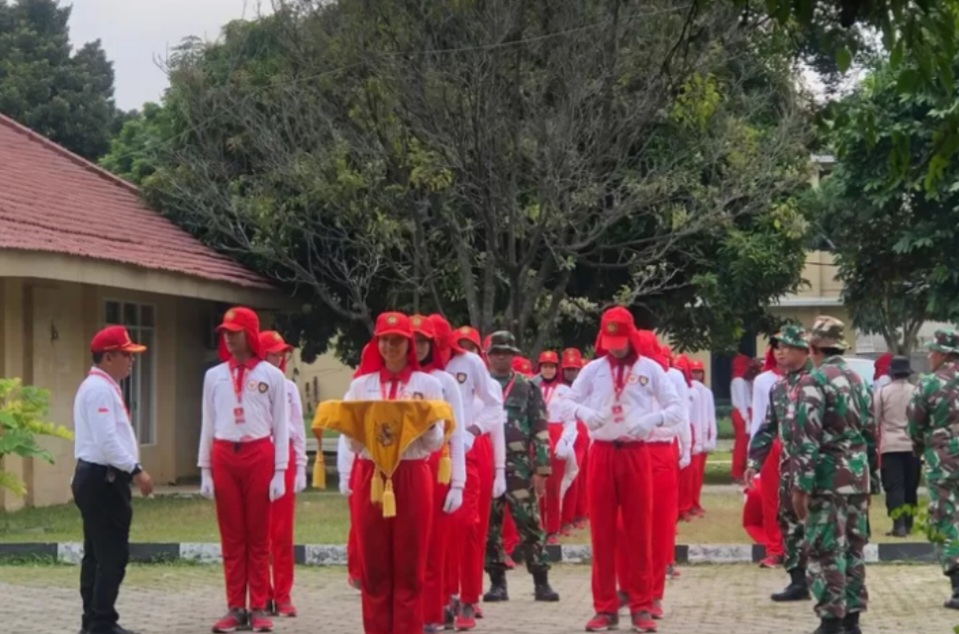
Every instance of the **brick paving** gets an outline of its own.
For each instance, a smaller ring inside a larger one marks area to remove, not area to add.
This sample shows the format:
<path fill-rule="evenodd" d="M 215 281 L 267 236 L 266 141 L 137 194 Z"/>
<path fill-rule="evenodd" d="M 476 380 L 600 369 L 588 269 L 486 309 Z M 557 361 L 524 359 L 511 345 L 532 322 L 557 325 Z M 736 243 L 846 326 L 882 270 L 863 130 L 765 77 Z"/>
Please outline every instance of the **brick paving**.
<path fill-rule="evenodd" d="M 761 570 L 754 565 L 685 565 L 681 579 L 671 582 L 667 590 L 666 617 L 658 631 L 668 634 L 774 634 L 808 634 L 816 627 L 809 602 L 779 606 L 768 601 L 768 594 L 780 588 L 786 576 L 780 571 Z M 223 604 L 221 572 L 218 566 L 180 564 L 176 565 L 132 566 L 122 591 L 119 608 L 123 624 L 146 634 L 198 634 L 208 632 L 213 621 L 222 614 Z M 872 600 L 871 610 L 863 619 L 863 631 L 869 634 L 948 634 L 959 622 L 959 613 L 941 608 L 949 584 L 936 567 L 928 565 L 870 566 L 867 573 Z M 0 566 L 0 596 L 4 597 L 0 610 L 5 634 L 41 632 L 72 634 L 77 631 L 79 598 L 75 587 L 78 568 L 66 566 Z M 563 600 L 558 604 L 538 604 L 532 601 L 530 581 L 526 574 L 514 570 L 509 578 L 512 601 L 506 605 L 485 605 L 486 617 L 476 632 L 559 634 L 579 632 L 592 612 L 588 566 L 560 566 L 553 569 L 552 579 Z M 294 596 L 301 616 L 277 622 L 275 631 L 281 634 L 360 634 L 359 595 L 346 585 L 343 568 L 298 568 Z M 624 614 L 621 629 L 629 629 Z"/>

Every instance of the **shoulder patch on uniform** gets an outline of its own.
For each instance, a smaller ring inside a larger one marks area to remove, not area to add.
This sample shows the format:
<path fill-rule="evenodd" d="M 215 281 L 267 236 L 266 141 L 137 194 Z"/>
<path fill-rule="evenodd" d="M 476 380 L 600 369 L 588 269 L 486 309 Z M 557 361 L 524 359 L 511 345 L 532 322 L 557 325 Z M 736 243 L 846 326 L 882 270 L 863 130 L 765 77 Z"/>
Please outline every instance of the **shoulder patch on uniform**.
<path fill-rule="evenodd" d="M 257 385 L 257 390 L 262 394 L 266 393 L 269 389 L 269 385 L 265 382 L 259 382 L 258 387 Z"/>
<path fill-rule="evenodd" d="M 455 377 L 458 383 L 463 384 L 465 383 L 468 377 L 467 377 L 466 373 L 460 372 L 455 375 Z"/>
<path fill-rule="evenodd" d="M 648 377 L 644 375 L 637 377 L 631 376 L 629 380 L 630 383 L 634 383 L 638 381 L 639 384 L 644 387 L 648 385 L 649 381 Z"/>

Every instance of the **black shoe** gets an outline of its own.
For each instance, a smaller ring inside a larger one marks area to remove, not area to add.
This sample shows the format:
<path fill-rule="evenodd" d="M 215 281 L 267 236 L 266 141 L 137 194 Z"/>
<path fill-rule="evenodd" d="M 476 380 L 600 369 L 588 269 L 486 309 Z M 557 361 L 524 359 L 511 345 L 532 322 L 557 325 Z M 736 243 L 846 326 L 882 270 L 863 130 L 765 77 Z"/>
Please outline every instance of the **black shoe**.
<path fill-rule="evenodd" d="M 136 631 L 130 630 L 123 627 L 117 624 L 113 626 L 113 628 L 109 630 L 109 634 L 138 634 Z M 92 634 L 92 632 L 89 633 Z"/>
<path fill-rule="evenodd" d="M 483 596 L 483 602 L 504 602 L 509 600 L 507 589 L 505 570 L 497 570 L 489 572 L 490 576 L 491 584 L 490 590 Z"/>
<path fill-rule="evenodd" d="M 770 598 L 776 602 L 784 602 L 808 600 L 811 598 L 805 576 L 805 570 L 801 568 L 795 568 L 789 571 L 790 577 L 790 582 L 784 590 L 780 592 L 772 594 Z"/>
<path fill-rule="evenodd" d="M 959 569 L 949 574 L 952 590 L 952 596 L 944 603 L 944 607 L 950 609 L 959 610 Z"/>
<path fill-rule="evenodd" d="M 845 616 L 843 620 L 843 624 L 844 634 L 862 634 L 859 624 L 860 612 L 856 612 L 854 613 L 850 613 Z"/>
<path fill-rule="evenodd" d="M 822 618 L 819 626 L 812 634 L 844 634 L 843 619 L 835 618 Z"/>
<path fill-rule="evenodd" d="M 560 600 L 559 594 L 552 589 L 548 581 L 548 572 L 545 570 L 540 570 L 533 574 L 534 579 L 535 589 L 534 593 L 535 597 L 535 601 L 548 602 L 556 602 Z"/>
<path fill-rule="evenodd" d="M 444 609 L 444 629 L 449 630 L 453 630 L 455 627 L 455 619 L 460 610 L 460 603 L 458 598 L 453 597 L 448 605 Z"/>
<path fill-rule="evenodd" d="M 888 536 L 903 538 L 907 537 L 909 533 L 908 523 L 906 517 L 901 517 L 894 520 L 892 529 L 885 534 Z"/>

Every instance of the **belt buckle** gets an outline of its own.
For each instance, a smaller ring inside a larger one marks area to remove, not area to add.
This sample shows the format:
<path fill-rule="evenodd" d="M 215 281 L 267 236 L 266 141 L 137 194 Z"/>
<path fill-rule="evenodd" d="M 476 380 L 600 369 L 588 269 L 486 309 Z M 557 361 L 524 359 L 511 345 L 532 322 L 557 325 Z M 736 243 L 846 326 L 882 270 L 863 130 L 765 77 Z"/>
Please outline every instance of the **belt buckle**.
<path fill-rule="evenodd" d="M 242 447 L 242 443 L 240 442 L 234 442 L 233 445 L 233 451 L 234 453 L 238 453 L 241 451 Z"/>

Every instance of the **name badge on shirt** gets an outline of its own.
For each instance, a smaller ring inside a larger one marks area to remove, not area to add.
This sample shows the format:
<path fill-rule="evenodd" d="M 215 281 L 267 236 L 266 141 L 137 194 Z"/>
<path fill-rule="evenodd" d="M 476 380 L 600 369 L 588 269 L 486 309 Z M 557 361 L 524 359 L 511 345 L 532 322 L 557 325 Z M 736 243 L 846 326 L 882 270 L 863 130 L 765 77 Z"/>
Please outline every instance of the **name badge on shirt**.
<path fill-rule="evenodd" d="M 245 423 L 245 415 L 243 406 L 239 406 L 234 408 L 234 412 L 235 424 L 239 425 Z"/>
<path fill-rule="evenodd" d="M 625 421 L 624 411 L 622 405 L 618 404 L 615 404 L 610 408 L 613 415 L 614 424 L 615 423 L 619 424 Z"/>

